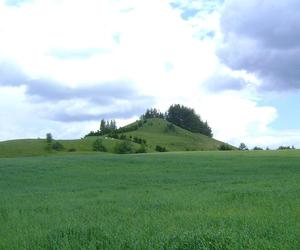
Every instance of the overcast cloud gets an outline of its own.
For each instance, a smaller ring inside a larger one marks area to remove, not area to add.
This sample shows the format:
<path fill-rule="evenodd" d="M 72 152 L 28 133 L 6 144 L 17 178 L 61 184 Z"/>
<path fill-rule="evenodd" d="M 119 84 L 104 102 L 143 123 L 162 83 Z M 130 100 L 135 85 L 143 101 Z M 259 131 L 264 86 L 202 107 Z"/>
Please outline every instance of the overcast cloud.
<path fill-rule="evenodd" d="M 30 0 L 26 1 L 12 0 L 0 0 L 0 118 L 0 140 L 29 137 L 41 137 L 50 131 L 56 138 L 78 138 L 92 130 L 98 129 L 100 118 L 117 119 L 117 124 L 122 125 L 135 120 L 148 108 L 155 107 L 164 112 L 172 103 L 180 103 L 194 108 L 211 126 L 216 138 L 236 145 L 243 141 L 251 146 L 255 144 L 262 146 L 275 146 L 295 138 L 300 138 L 299 131 L 286 129 L 278 131 L 272 128 L 272 122 L 282 118 L 275 107 L 267 104 L 260 105 L 260 99 L 270 90 L 275 91 L 299 89 L 300 70 L 299 2 L 290 0 L 281 1 L 199 0 L 155 0 L 151 1 L 79 0 Z"/>
<path fill-rule="evenodd" d="M 245 70 L 250 73 L 254 73 L 261 81 L 260 89 L 278 91 L 287 90 L 300 89 L 300 10 L 300 2 L 297 0 L 267 0 L 263 1 L 257 0 L 246 1 L 234 0 L 227 0 L 224 6 L 220 22 L 222 31 L 224 38 L 223 43 L 218 52 L 221 61 L 234 70 Z"/>

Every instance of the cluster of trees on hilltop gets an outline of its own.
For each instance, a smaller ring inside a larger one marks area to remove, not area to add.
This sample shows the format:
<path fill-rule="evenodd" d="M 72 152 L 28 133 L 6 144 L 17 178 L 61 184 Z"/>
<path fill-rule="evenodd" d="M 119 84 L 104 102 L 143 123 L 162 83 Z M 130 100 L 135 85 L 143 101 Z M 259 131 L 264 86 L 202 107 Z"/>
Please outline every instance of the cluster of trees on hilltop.
<path fill-rule="evenodd" d="M 194 109 L 178 104 L 174 104 L 169 107 L 168 111 L 164 114 L 162 113 L 158 110 L 154 108 L 152 109 L 147 109 L 145 113 L 141 117 L 141 119 L 159 118 L 164 119 L 182 128 L 192 132 L 195 133 L 200 133 L 208 136 L 211 137 L 213 136 L 212 131 L 206 120 L 205 122 L 201 120 L 200 116 L 195 113 Z"/>
<path fill-rule="evenodd" d="M 158 118 L 165 119 L 165 114 L 161 113 L 160 111 L 155 108 L 150 108 L 152 109 L 147 109 L 145 113 L 145 115 L 144 113 L 141 117 L 141 120 L 144 120 L 154 118 Z"/>
<path fill-rule="evenodd" d="M 194 109 L 179 104 L 171 105 L 166 113 L 162 113 L 158 110 L 154 108 L 148 109 L 146 111 L 140 118 L 134 126 L 125 127 L 117 129 L 115 120 L 107 121 L 103 119 L 101 121 L 99 130 L 95 132 L 91 131 L 87 136 L 99 136 L 107 134 L 107 135 L 111 135 L 128 132 L 135 130 L 142 126 L 144 121 L 148 119 L 155 118 L 165 119 L 165 120 L 191 132 L 196 133 L 200 133 L 205 135 L 209 137 L 213 136 L 212 130 L 206 121 L 202 121 L 199 115 L 195 113 Z"/>
<path fill-rule="evenodd" d="M 169 107 L 168 111 L 164 114 L 162 113 L 158 110 L 154 108 L 152 109 L 147 109 L 145 113 L 141 117 L 141 119 L 160 118 L 164 119 L 182 128 L 195 133 L 200 133 L 208 136 L 211 137 L 213 136 L 212 131 L 206 120 L 205 122 L 201 120 L 200 116 L 195 113 L 194 109 L 178 104 L 174 104 Z"/>
<path fill-rule="evenodd" d="M 117 130 L 116 120 L 105 121 L 103 118 L 100 123 L 100 127 L 99 130 L 95 131 L 92 131 L 88 134 L 85 136 L 99 136 L 112 133 Z"/>
<path fill-rule="evenodd" d="M 192 132 L 196 133 L 200 133 L 208 136 L 211 137 L 213 136 L 212 131 L 206 120 L 205 122 L 201 120 L 200 116 L 195 113 L 194 109 L 183 106 L 183 105 L 176 104 L 170 106 L 167 113 L 166 114 L 166 120 L 180 127 Z"/>

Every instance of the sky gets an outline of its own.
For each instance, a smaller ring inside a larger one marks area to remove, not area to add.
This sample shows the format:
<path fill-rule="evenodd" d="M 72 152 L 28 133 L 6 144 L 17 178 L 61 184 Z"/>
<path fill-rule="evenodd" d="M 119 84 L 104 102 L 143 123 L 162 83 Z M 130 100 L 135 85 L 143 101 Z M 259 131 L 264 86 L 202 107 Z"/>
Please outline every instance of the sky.
<path fill-rule="evenodd" d="M 97 130 L 101 119 L 116 119 L 119 127 L 135 120 L 148 108 L 154 107 L 164 112 L 172 104 L 179 103 L 193 108 L 212 128 L 215 138 L 238 146 L 242 141 L 250 147 L 257 146 L 275 148 L 281 145 L 293 145 L 300 148 L 300 117 L 298 113 L 300 106 L 300 2 L 296 0 L 247 0 L 108 0 L 0 0 L 0 141 L 12 139 L 44 137 L 49 132 L 56 138 L 72 139 L 82 137 L 92 130 Z"/>

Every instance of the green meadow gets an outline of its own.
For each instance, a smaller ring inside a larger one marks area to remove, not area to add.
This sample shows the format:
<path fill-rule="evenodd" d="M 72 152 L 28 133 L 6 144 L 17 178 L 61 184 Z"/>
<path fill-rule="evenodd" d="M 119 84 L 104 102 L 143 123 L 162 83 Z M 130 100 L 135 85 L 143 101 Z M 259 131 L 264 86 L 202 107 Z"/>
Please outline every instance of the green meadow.
<path fill-rule="evenodd" d="M 222 152 L 196 152 L 119 155 L 99 153 L 69 153 L 46 156 L 11 158 L 0 158 L 0 249 L 147 249 L 300 249 L 300 152 L 296 150 L 274 151 L 242 152 L 238 151 Z"/>

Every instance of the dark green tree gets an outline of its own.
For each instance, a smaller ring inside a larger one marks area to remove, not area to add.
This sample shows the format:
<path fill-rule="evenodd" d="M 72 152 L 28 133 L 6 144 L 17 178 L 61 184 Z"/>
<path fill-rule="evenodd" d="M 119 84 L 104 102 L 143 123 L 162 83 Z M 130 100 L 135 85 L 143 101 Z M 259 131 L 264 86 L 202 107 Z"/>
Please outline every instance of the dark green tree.
<path fill-rule="evenodd" d="M 51 133 L 47 133 L 46 135 L 46 139 L 47 143 L 52 143 L 53 139 L 52 134 Z"/>
<path fill-rule="evenodd" d="M 56 141 L 52 144 L 52 149 L 56 151 L 60 151 L 64 150 L 64 147 L 60 142 Z"/>
<path fill-rule="evenodd" d="M 239 147 L 239 150 L 246 151 L 244 150 L 248 150 L 248 149 L 245 143 L 241 143 Z"/>
<path fill-rule="evenodd" d="M 103 133 L 105 132 L 106 128 L 106 123 L 104 119 L 102 119 L 100 123 L 100 132 Z"/>
<path fill-rule="evenodd" d="M 218 150 L 223 151 L 227 151 L 234 150 L 234 148 L 228 144 L 224 143 L 222 143 L 218 148 Z"/>
<path fill-rule="evenodd" d="M 125 140 L 126 141 L 123 141 L 117 144 L 116 145 L 114 149 L 115 153 L 122 154 L 129 154 L 134 152 L 133 149 L 132 145 L 129 141 Z"/>
<path fill-rule="evenodd" d="M 195 133 L 200 133 L 208 136 L 211 137 L 213 136 L 212 131 L 207 122 L 203 122 L 200 117 L 200 116 L 195 113 L 194 109 L 183 106 L 184 105 L 174 104 L 176 105 L 171 105 L 166 115 L 166 120 L 180 127 Z"/>
<path fill-rule="evenodd" d="M 96 139 L 93 144 L 93 150 L 96 151 L 103 152 L 107 152 L 107 150 L 105 146 L 103 144 L 101 139 Z"/>
<path fill-rule="evenodd" d="M 160 112 L 160 111 L 155 108 L 150 108 L 152 109 L 147 109 L 144 115 L 141 116 L 141 120 L 144 120 L 154 118 L 159 118 L 163 119 L 165 118 L 164 114 Z"/>

